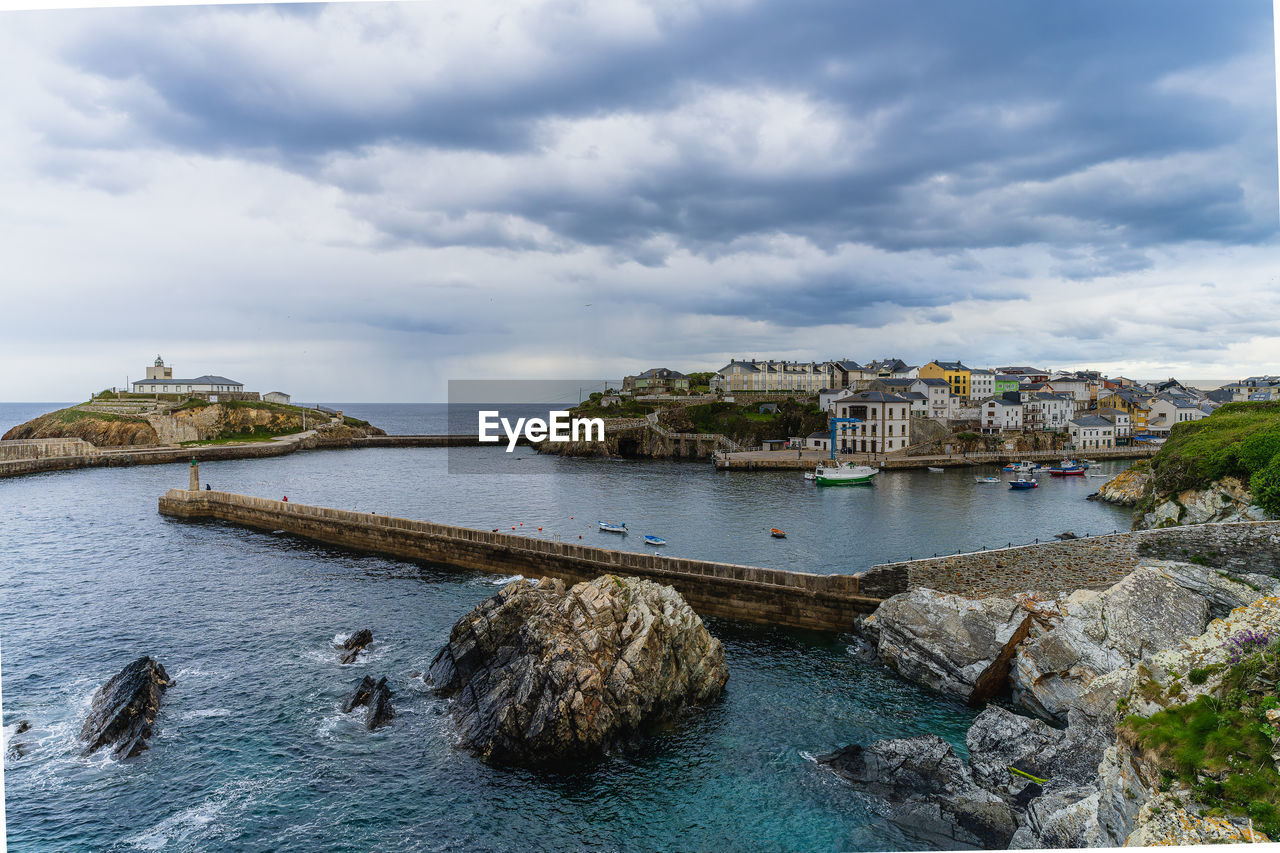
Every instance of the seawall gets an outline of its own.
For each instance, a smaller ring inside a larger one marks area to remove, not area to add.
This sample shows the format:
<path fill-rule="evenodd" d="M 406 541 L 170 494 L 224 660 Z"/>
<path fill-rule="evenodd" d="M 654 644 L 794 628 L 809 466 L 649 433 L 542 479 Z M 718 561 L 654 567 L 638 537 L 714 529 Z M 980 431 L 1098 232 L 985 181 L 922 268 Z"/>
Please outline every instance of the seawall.
<path fill-rule="evenodd" d="M 884 598 L 917 586 L 974 597 L 1005 594 L 1027 590 L 1055 593 L 1084 588 L 1104 588 L 1118 581 L 1145 560 L 1158 559 L 1190 561 L 1220 569 L 1280 576 L 1280 520 L 1192 525 L 1131 532 L 877 565 L 859 574 L 863 594 Z"/>
<path fill-rule="evenodd" d="M 1149 458 L 1158 451 L 1158 447 L 1134 446 L 1091 450 L 1019 451 L 959 454 L 899 455 L 837 454 L 837 461 L 869 465 L 887 470 L 907 470 L 931 467 L 951 468 L 1005 465 L 1022 461 L 1057 462 L 1068 456 L 1101 460 Z M 802 454 L 792 450 L 762 450 L 731 453 L 717 452 L 714 456 L 714 464 L 719 470 L 744 471 L 812 470 L 818 463 L 830 461 L 830 451 L 805 450 Z"/>
<path fill-rule="evenodd" d="M 172 489 L 158 501 L 160 514 L 180 519 L 212 519 L 269 531 L 279 530 L 319 542 L 391 556 L 508 575 L 549 576 L 576 583 L 610 573 L 648 578 L 674 587 L 700 615 L 819 631 L 848 631 L 857 617 L 875 609 L 880 599 L 863 595 L 856 576 L 813 574 L 597 548 L 407 519 L 285 502 L 221 492 Z"/>

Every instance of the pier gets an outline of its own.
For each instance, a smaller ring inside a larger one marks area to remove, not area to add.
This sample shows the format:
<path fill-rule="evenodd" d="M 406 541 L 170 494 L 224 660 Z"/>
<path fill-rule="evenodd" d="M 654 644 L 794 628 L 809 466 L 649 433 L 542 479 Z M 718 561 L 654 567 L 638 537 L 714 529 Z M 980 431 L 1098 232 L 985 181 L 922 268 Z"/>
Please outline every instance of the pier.
<path fill-rule="evenodd" d="M 280 531 L 322 543 L 383 555 L 500 574 L 558 578 L 571 585 L 609 573 L 641 577 L 674 587 L 700 615 L 800 629 L 833 632 L 849 631 L 857 617 L 873 611 L 882 599 L 862 594 L 857 576 L 814 574 L 606 549 L 413 520 L 198 489 L 198 472 L 192 465 L 192 489 L 173 489 L 159 499 L 159 513 L 176 519 L 220 521 L 271 532 Z"/>
<path fill-rule="evenodd" d="M 1089 458 L 1100 460 L 1149 458 L 1158 451 L 1159 447 L 1139 446 L 1082 450 L 1023 451 L 939 454 L 912 456 L 888 454 L 874 455 L 861 453 L 845 454 L 837 452 L 836 461 L 867 465 L 888 470 L 905 470 L 932 467 L 949 468 L 1004 465 L 1021 461 L 1056 462 L 1069 457 Z M 830 450 L 762 450 L 738 452 L 717 452 L 713 457 L 717 469 L 740 471 L 812 470 L 817 464 L 831 461 Z"/>

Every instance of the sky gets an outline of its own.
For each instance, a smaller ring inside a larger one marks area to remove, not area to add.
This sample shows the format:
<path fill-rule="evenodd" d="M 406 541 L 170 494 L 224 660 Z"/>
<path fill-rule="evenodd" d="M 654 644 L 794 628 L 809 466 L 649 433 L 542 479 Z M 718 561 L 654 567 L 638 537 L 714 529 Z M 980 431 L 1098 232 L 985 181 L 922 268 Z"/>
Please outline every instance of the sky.
<path fill-rule="evenodd" d="M 1272 9 L 1260 2 L 914 2 L 693 0 L 502 2 L 421 2 L 0 12 L 0 400 L 73 400 L 141 376 L 158 353 L 183 377 L 213 373 L 308 400 L 443 401 L 448 379 L 619 376 L 657 366 L 712 371 L 734 358 L 960 360 L 975 366 L 1090 367 L 1125 376 L 1223 378 L 1280 371 L 1280 218 Z"/>

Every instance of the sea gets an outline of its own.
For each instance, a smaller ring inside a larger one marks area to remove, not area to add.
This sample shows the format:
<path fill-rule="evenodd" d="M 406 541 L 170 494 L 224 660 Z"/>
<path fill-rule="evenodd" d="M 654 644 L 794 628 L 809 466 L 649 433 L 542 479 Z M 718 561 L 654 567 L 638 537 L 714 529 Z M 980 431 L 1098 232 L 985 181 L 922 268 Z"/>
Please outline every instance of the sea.
<path fill-rule="evenodd" d="M 731 677 L 722 699 L 708 711 L 651 737 L 643 746 L 560 773 L 492 768 L 458 748 L 445 701 L 434 697 L 421 677 L 457 619 L 501 587 L 507 577 L 372 556 L 223 524 L 171 520 L 157 514 L 157 498 L 187 481 L 185 466 L 160 465 L 57 472 L 0 481 L 0 669 L 6 754 L 3 775 L 10 851 L 166 850 L 656 850 L 844 851 L 935 848 L 946 843 L 911 835 L 887 820 L 883 803 L 852 789 L 813 759 L 846 744 L 932 732 L 964 753 L 964 734 L 976 711 L 958 701 L 908 684 L 863 658 L 854 639 L 707 619 L 725 648 Z M 625 521 L 634 532 L 665 536 L 669 554 L 807 571 L 853 572 L 882 561 L 1031 541 L 1069 530 L 1081 535 L 1127 528 L 1128 512 L 1084 499 L 1102 479 L 1054 480 L 1027 494 L 974 483 L 976 471 L 886 472 L 869 488 L 819 489 L 796 473 L 718 472 L 707 462 L 566 459 L 487 447 L 333 450 L 201 464 L 201 477 L 217 489 L 599 545 L 641 551 L 640 537 L 600 533 L 597 520 Z M 164 697 L 149 750 L 129 761 L 80 754 L 78 734 L 96 688 L 140 654 L 156 657 L 177 682 Z M 442 404 L 328 404 L 398 434 L 448 433 L 448 408 Z M 397 718 L 373 734 L 339 705 L 365 674 L 389 679 Z M 373 630 L 374 645 L 353 665 L 339 665 L 333 644 L 360 627 Z M 496 474 L 451 474 L 449 453 L 502 454 Z M 0 430 L 60 406 L 0 403 Z M 771 526 L 788 530 L 784 541 L 768 536 Z M 1127 463 L 1104 463 L 1108 476 Z"/>

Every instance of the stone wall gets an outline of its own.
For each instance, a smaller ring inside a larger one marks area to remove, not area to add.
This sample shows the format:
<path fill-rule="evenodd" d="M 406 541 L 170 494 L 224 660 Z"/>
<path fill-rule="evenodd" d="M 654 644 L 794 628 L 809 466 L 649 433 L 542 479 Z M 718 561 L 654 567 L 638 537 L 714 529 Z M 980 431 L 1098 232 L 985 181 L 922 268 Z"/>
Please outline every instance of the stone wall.
<path fill-rule="evenodd" d="M 1166 559 L 1194 562 L 1222 569 L 1255 572 L 1280 577 L 1280 521 L 1265 521 L 1194 525 L 1132 532 L 877 565 L 858 575 L 863 593 L 883 598 L 918 586 L 977 598 L 1029 590 L 1056 594 L 1083 588 L 1105 588 L 1116 582 L 1145 560 Z"/>
<path fill-rule="evenodd" d="M 100 453 L 97 447 L 80 438 L 47 438 L 43 439 L 24 439 L 0 441 L 0 461 L 34 460 L 65 456 L 92 456 Z"/>
<path fill-rule="evenodd" d="M 320 542 L 397 557 L 502 574 L 557 577 L 572 584 L 608 573 L 644 577 L 675 587 L 701 615 L 821 631 L 849 631 L 855 618 L 876 608 L 880 599 L 862 595 L 858 579 L 850 575 L 820 575 L 596 548 L 386 516 L 367 514 L 218 492 L 173 489 L 159 500 L 160 513 L 185 519 L 214 519 L 271 531 L 280 530 Z"/>

